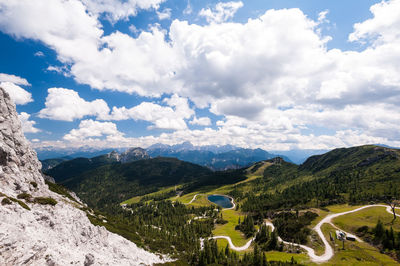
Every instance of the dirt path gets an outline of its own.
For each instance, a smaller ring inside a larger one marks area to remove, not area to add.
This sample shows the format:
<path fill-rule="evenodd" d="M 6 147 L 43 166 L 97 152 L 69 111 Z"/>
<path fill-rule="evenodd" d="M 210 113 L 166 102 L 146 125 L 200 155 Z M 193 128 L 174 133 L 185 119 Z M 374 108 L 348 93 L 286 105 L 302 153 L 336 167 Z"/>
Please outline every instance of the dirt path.
<path fill-rule="evenodd" d="M 331 259 L 334 254 L 334 250 L 328 242 L 323 233 L 321 229 L 322 225 L 326 223 L 333 225 L 336 229 L 340 229 L 332 224 L 332 219 L 344 215 L 360 211 L 361 210 L 372 207 L 385 207 L 388 213 L 393 214 L 390 207 L 391 206 L 375 204 L 377 205 L 366 205 L 353 210 L 340 213 L 331 214 L 322 219 L 313 229 L 319 236 L 324 244 L 325 248 L 325 253 L 319 256 L 315 254 L 315 250 L 307 246 L 285 241 L 278 237 L 279 241 L 285 244 L 298 246 L 305 250 L 312 261 L 318 263 L 325 262 Z M 245 250 L 249 248 L 254 238 L 250 239 L 246 244 L 240 247 L 236 247 L 232 242 L 231 238 L 228 236 L 215 236 L 210 239 L 225 239 L 228 241 L 230 249 L 237 251 L 241 251 Z M 274 225 L 268 221 L 264 224 L 271 227 L 272 231 L 275 230 Z M 358 238 L 355 238 L 359 241 L 362 241 Z M 400 217 L 397 213 L 396 216 Z"/>
<path fill-rule="evenodd" d="M 249 248 L 251 244 L 254 239 L 255 238 L 250 239 L 246 244 L 240 247 L 236 247 L 232 242 L 231 238 L 228 236 L 215 236 L 210 238 L 211 239 L 226 239 L 228 241 L 230 249 L 237 251 L 243 251 Z"/>
<path fill-rule="evenodd" d="M 191 204 L 194 200 L 195 202 L 195 200 L 198 195 L 202 195 L 200 194 L 195 194 L 193 198 L 192 198 L 190 202 L 186 203 L 183 204 L 188 205 Z"/>

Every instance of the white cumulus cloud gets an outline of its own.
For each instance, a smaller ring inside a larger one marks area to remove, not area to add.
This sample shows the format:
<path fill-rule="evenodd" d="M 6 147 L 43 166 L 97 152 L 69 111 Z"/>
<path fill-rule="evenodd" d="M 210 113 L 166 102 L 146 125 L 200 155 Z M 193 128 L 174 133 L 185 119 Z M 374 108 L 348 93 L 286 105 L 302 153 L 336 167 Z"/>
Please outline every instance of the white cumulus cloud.
<path fill-rule="evenodd" d="M 79 96 L 78 92 L 70 89 L 60 88 L 50 88 L 46 97 L 45 108 L 39 112 L 39 117 L 55 120 L 71 121 L 89 116 L 93 116 L 101 120 L 126 120 L 130 119 L 147 121 L 153 124 L 148 128 L 179 130 L 186 129 L 187 127 L 185 120 L 190 118 L 195 114 L 194 110 L 190 108 L 188 99 L 180 97 L 175 94 L 170 97 L 163 100 L 164 106 L 153 102 L 144 102 L 131 108 L 121 107 L 113 107 L 111 112 L 106 102 L 102 99 L 98 99 L 91 101 L 87 101 Z"/>
<path fill-rule="evenodd" d="M 356 41 L 371 40 L 387 42 L 398 41 L 400 37 L 400 1 L 396 0 L 391 0 L 387 1 L 383 1 L 370 7 L 370 10 L 374 17 L 360 23 L 356 23 L 354 26 L 354 31 L 349 37 L 349 41 Z"/>
<path fill-rule="evenodd" d="M 21 121 L 22 129 L 24 133 L 36 133 L 41 131 L 41 130 L 35 127 L 36 122 L 32 120 L 29 120 L 30 116 L 31 115 L 25 112 L 21 112 L 18 116 L 20 121 Z"/>
<path fill-rule="evenodd" d="M 3 73 L 0 73 L 0 87 L 1 87 L 6 90 L 15 104 L 20 105 L 24 105 L 28 103 L 33 101 L 31 93 L 27 91 L 18 85 L 25 86 L 31 86 L 31 84 L 24 78 L 14 75 L 7 74 Z"/>
<path fill-rule="evenodd" d="M 86 101 L 80 97 L 76 91 L 68 89 L 62 88 L 49 88 L 48 91 L 48 95 L 46 98 L 45 106 L 47 106 L 39 112 L 39 117 L 57 120 L 71 121 L 82 118 L 86 116 L 94 116 L 98 117 L 107 116 L 110 110 L 106 102 L 102 99 L 98 99 L 91 101 Z"/>
<path fill-rule="evenodd" d="M 63 138 L 64 140 L 71 141 L 81 141 L 89 138 L 109 136 L 118 137 L 123 136 L 123 133 L 119 132 L 115 123 L 109 122 L 102 122 L 91 120 L 82 120 L 79 125 L 79 129 L 73 129 L 67 134 Z"/>
<path fill-rule="evenodd" d="M 155 128 L 176 129 L 173 133 L 128 141 L 144 143 L 155 141 L 173 142 L 186 139 L 198 144 L 207 141 L 222 144 L 226 141 L 240 145 L 264 146 L 271 141 L 278 144 L 274 149 L 308 145 L 321 148 L 375 141 L 395 145 L 398 138 L 396 131 L 399 123 L 400 81 L 399 71 L 400 67 L 400 0 L 383 1 L 371 7 L 372 18 L 354 24 L 354 32 L 349 35 L 349 40 L 367 43 L 362 49 L 344 51 L 326 47 L 331 36 L 323 36 L 319 28 L 326 19 L 326 12 L 322 12 L 315 22 L 299 9 L 295 8 L 268 11 L 243 23 L 227 22 L 241 6 L 241 2 L 218 3 L 215 8 L 204 8 L 201 13 L 211 22 L 205 26 L 174 19 L 167 31 L 156 26 L 133 37 L 118 31 L 105 35 L 99 20 L 99 15 L 108 13 L 114 19 L 125 18 L 135 13 L 131 11 L 117 12 L 110 3 L 118 3 L 110 0 L 101 2 L 72 0 L 0 1 L 0 30 L 15 37 L 38 40 L 56 51 L 60 62 L 68 66 L 67 70 L 78 82 L 99 90 L 114 90 L 143 96 L 160 97 L 166 94 L 175 96 L 161 103 L 145 102 L 132 108 L 116 107 L 109 113 L 107 103 L 99 104 L 100 110 L 90 106 L 92 102 L 83 101 L 84 108 L 64 114 L 59 110 L 55 116 L 48 110 L 56 110 L 57 105 L 46 107 L 41 115 L 69 120 L 90 115 L 105 119 L 110 116 L 114 119 L 133 119 L 149 121 Z M 191 100 L 197 107 L 208 108 L 212 112 L 223 117 L 217 128 L 193 131 L 187 130 L 186 121 L 194 115 L 190 107 L 179 107 L 181 99 Z M 321 125 L 332 131 L 329 135 L 303 132 Z M 148 6 L 156 6 L 158 1 L 150 2 Z"/>
<path fill-rule="evenodd" d="M 168 8 L 163 9 L 165 10 L 159 11 L 156 12 L 159 19 L 160 20 L 170 19 L 171 17 L 171 10 L 172 9 Z"/>
<path fill-rule="evenodd" d="M 123 120 L 130 119 L 147 121 L 153 123 L 150 128 L 178 130 L 182 130 L 187 128 L 185 120 L 194 115 L 194 111 L 190 107 L 187 99 L 174 95 L 169 98 L 165 98 L 164 101 L 168 106 L 164 106 L 150 102 L 144 102 L 132 108 L 121 107 L 121 108 L 114 107 L 110 116 L 107 117 L 108 120 Z"/>
<path fill-rule="evenodd" d="M 9 82 L 13 83 L 17 85 L 31 86 L 31 84 L 24 78 L 19 77 L 19 76 L 2 73 L 0 73 L 0 82 Z"/>
<path fill-rule="evenodd" d="M 205 9 L 204 8 L 199 12 L 199 16 L 205 17 L 208 23 L 219 23 L 224 22 L 233 17 L 239 8 L 243 7 L 243 2 L 240 1 L 236 2 L 232 1 L 230 2 L 221 2 L 217 3 L 213 9 L 209 8 Z"/>
<path fill-rule="evenodd" d="M 31 93 L 30 93 L 24 89 L 17 85 L 11 82 L 0 82 L 0 87 L 1 87 L 6 90 L 15 104 L 20 105 L 24 105 L 28 103 L 33 101 Z"/>
<path fill-rule="evenodd" d="M 122 19 L 126 19 L 130 16 L 135 16 L 139 10 L 144 9 L 142 10 L 151 9 L 158 9 L 160 4 L 166 0 L 82 0 L 87 7 L 90 12 L 97 15 L 104 13 L 111 21 L 116 21 Z"/>
<path fill-rule="evenodd" d="M 189 123 L 192 125 L 209 126 L 211 125 L 211 119 L 208 117 L 198 117 L 200 118 L 194 117 Z"/>

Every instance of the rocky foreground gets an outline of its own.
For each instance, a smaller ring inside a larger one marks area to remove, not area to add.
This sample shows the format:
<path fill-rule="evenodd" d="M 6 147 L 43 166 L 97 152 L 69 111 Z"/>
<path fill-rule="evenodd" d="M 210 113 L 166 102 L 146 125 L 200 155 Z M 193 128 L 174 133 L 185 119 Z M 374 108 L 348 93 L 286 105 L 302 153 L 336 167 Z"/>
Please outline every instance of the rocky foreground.
<path fill-rule="evenodd" d="M 133 243 L 120 236 L 107 231 L 104 227 L 95 226 L 91 224 L 85 212 L 79 209 L 84 206 L 78 201 L 73 201 L 51 191 L 45 183 L 40 171 L 41 165 L 22 132 L 15 106 L 6 92 L 0 87 L 0 265 L 149 265 L 166 261 L 167 259 L 139 248 Z"/>

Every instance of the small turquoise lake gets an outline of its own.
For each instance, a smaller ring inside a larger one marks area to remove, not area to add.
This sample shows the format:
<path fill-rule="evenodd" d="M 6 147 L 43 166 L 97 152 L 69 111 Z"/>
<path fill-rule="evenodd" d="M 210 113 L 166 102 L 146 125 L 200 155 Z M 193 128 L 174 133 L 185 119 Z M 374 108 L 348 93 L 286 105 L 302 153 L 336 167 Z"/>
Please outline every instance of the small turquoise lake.
<path fill-rule="evenodd" d="M 232 203 L 230 198 L 226 196 L 220 195 L 211 195 L 207 197 L 209 201 L 210 201 L 222 207 L 223 208 L 229 208 L 233 207 L 233 203 Z"/>

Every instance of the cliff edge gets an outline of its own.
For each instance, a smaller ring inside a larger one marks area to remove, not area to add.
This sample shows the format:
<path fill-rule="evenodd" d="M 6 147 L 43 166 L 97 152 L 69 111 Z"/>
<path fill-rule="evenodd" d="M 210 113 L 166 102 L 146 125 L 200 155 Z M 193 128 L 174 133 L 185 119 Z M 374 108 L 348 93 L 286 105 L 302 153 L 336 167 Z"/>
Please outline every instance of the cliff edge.
<path fill-rule="evenodd" d="M 141 265 L 149 265 L 166 261 L 164 257 L 149 252 L 139 248 L 133 243 L 120 236 L 110 232 L 103 227 L 91 224 L 85 212 L 79 209 L 85 207 L 78 201 L 73 201 L 51 191 L 45 183 L 40 170 L 41 165 L 22 132 L 15 106 L 6 92 L 0 87 L 0 265 Z"/>

